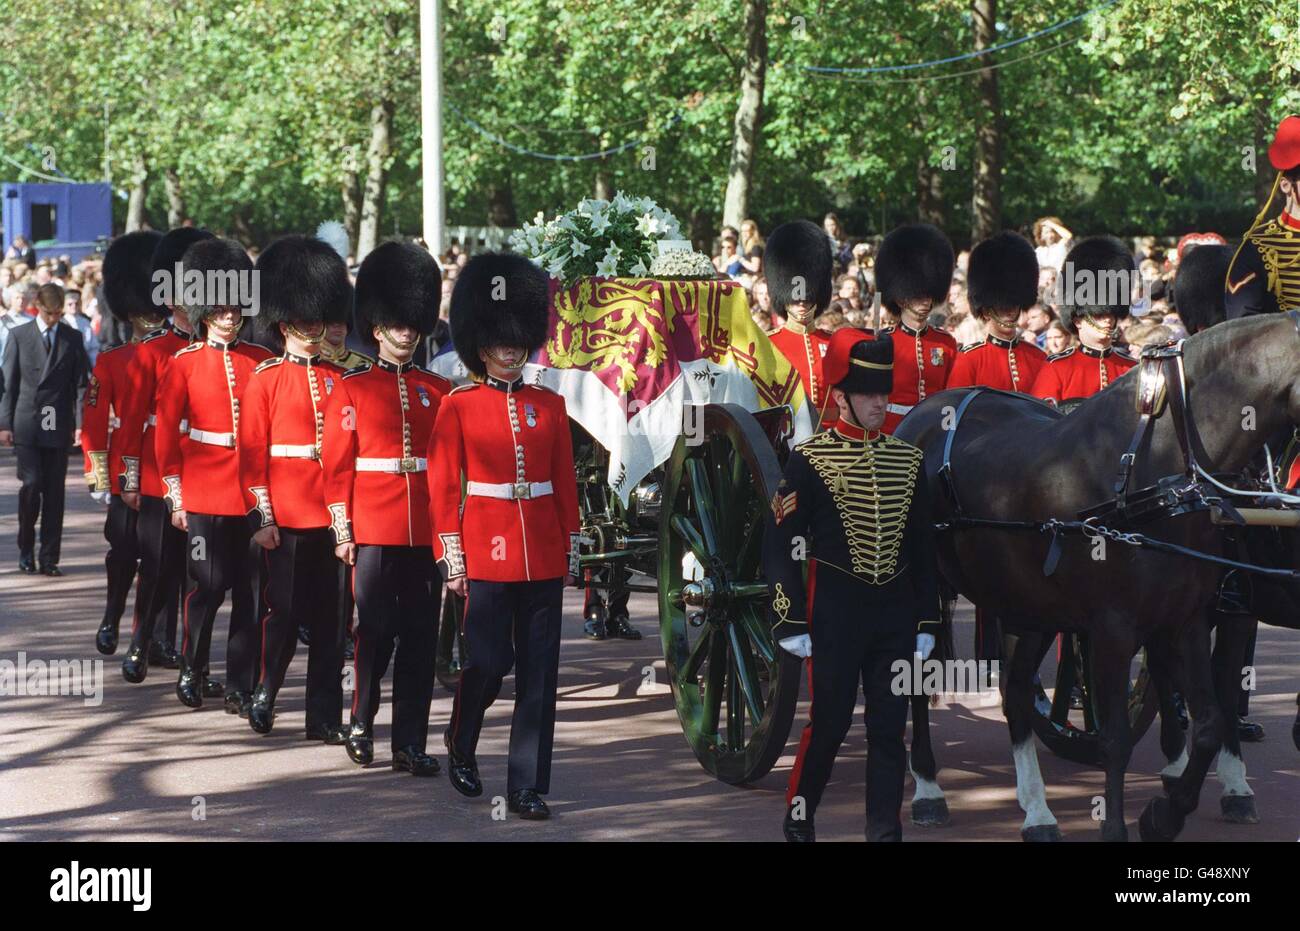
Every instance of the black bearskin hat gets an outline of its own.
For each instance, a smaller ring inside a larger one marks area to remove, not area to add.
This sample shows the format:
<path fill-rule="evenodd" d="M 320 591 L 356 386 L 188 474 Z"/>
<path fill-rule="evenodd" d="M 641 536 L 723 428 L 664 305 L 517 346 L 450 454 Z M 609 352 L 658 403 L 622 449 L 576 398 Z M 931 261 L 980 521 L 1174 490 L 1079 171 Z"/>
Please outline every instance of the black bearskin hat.
<path fill-rule="evenodd" d="M 1200 244 L 1188 250 L 1178 265 L 1173 287 L 1174 305 L 1189 335 L 1226 321 L 1225 282 L 1233 252 L 1228 245 Z"/>
<path fill-rule="evenodd" d="M 259 283 L 259 340 L 270 348 L 282 351 L 283 342 L 278 323 L 318 323 L 339 322 L 346 319 L 352 306 L 353 291 L 344 260 L 326 243 L 316 238 L 300 235 L 289 235 L 277 239 L 260 255 L 256 265 Z"/>
<path fill-rule="evenodd" d="M 357 334 L 367 345 L 377 345 L 372 332 L 375 327 L 411 326 L 424 336 L 431 334 L 437 321 L 441 299 L 441 271 L 435 259 L 426 249 L 411 243 L 390 241 L 381 244 L 368 254 L 362 263 L 356 278 L 354 315 Z"/>
<path fill-rule="evenodd" d="M 237 306 L 246 317 L 259 312 L 257 286 L 253 274 L 254 265 L 243 246 L 234 240 L 210 238 L 197 241 L 187 249 L 182 258 L 183 279 L 180 283 L 181 292 L 176 303 L 184 308 L 193 322 L 200 322 L 220 308 Z M 190 293 L 195 286 L 191 279 L 201 275 L 201 293 L 196 301 Z"/>
<path fill-rule="evenodd" d="M 152 257 L 152 271 L 154 275 L 164 270 L 168 276 L 175 276 L 175 266 L 181 262 L 185 253 L 190 246 L 198 242 L 215 238 L 213 234 L 205 229 L 194 227 L 177 227 L 164 234 L 158 242 Z M 165 301 L 159 308 L 168 313 Z M 168 286 L 166 294 L 172 293 L 172 289 Z"/>
<path fill-rule="evenodd" d="M 883 303 L 895 313 L 900 313 L 904 304 L 919 298 L 929 297 L 934 309 L 947 301 L 955 264 L 954 252 L 946 235 L 934 225 L 917 223 L 898 227 L 889 233 L 881 243 L 874 266 L 876 286 Z"/>
<path fill-rule="evenodd" d="M 119 321 L 126 322 L 133 316 L 157 316 L 161 312 L 152 299 L 153 288 L 151 282 L 153 254 L 162 234 L 155 231 L 137 231 L 120 236 L 111 243 L 104 257 L 102 271 L 104 298 L 112 315 Z"/>
<path fill-rule="evenodd" d="M 547 338 L 549 318 L 549 278 L 543 270 L 524 257 L 507 253 L 482 253 L 471 258 L 458 275 L 451 297 L 450 326 L 452 342 L 462 361 L 470 373 L 481 378 L 486 375 L 486 367 L 479 355 L 479 349 L 495 346 L 524 347 L 530 355 L 544 344 Z"/>
<path fill-rule="evenodd" d="M 815 313 L 825 310 L 831 301 L 833 260 L 830 240 L 821 228 L 806 220 L 786 222 L 777 227 L 767 239 L 763 255 L 763 271 L 773 308 L 784 315 L 787 305 L 805 299 L 815 305 Z"/>
<path fill-rule="evenodd" d="M 1003 231 L 978 243 L 970 253 L 967 275 L 967 290 L 970 307 L 975 316 L 982 318 L 987 310 L 997 308 L 1027 309 L 1038 301 L 1038 263 L 1034 248 L 1024 237 L 1012 231 Z"/>
<path fill-rule="evenodd" d="M 1132 291 L 1137 281 L 1138 269 L 1133 253 L 1121 240 L 1113 236 L 1099 235 L 1084 239 L 1071 248 L 1067 255 L 1058 280 L 1062 321 L 1070 331 L 1078 334 L 1078 318 L 1112 314 L 1121 319 L 1129 314 L 1132 301 Z"/>

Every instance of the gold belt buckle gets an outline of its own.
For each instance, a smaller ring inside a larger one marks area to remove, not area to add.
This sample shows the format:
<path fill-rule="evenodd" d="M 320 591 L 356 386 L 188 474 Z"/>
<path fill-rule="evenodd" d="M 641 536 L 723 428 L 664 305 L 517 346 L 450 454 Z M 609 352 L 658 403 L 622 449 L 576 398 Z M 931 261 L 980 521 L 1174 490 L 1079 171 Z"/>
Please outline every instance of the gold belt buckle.
<path fill-rule="evenodd" d="M 400 471 L 403 473 L 413 473 L 417 471 L 417 463 L 415 457 L 403 457 L 400 461 Z"/>
<path fill-rule="evenodd" d="M 531 485 L 527 482 L 517 482 L 512 487 L 512 498 L 517 499 L 531 499 Z"/>

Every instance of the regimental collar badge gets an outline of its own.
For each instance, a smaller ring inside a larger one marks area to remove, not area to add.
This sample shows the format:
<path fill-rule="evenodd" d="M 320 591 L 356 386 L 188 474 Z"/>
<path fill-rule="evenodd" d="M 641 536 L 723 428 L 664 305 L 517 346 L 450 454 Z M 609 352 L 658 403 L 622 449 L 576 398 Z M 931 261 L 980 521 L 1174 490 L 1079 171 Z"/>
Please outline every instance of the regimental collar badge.
<path fill-rule="evenodd" d="M 387 372 L 396 373 L 404 373 L 416 367 L 413 360 L 398 364 L 379 357 L 377 364 L 380 369 Z"/>
<path fill-rule="evenodd" d="M 510 393 L 517 391 L 522 388 L 524 384 L 522 375 L 514 380 L 510 381 L 499 379 L 489 375 L 484 378 L 483 384 L 494 389 Z"/>
<path fill-rule="evenodd" d="M 1109 346 L 1102 349 L 1097 349 L 1081 344 L 1080 344 L 1083 354 L 1095 358 L 1103 359 L 1109 356 L 1113 352 L 1113 347 Z"/>

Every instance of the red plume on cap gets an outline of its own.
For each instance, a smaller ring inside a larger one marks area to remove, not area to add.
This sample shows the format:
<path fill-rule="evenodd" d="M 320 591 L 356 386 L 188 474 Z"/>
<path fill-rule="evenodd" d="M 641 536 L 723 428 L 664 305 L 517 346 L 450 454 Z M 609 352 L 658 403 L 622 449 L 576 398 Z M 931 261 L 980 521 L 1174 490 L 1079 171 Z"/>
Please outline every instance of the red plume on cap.
<path fill-rule="evenodd" d="M 1279 171 L 1288 171 L 1300 165 L 1300 116 L 1289 115 L 1280 123 L 1273 141 L 1268 150 L 1268 157 L 1273 167 Z"/>

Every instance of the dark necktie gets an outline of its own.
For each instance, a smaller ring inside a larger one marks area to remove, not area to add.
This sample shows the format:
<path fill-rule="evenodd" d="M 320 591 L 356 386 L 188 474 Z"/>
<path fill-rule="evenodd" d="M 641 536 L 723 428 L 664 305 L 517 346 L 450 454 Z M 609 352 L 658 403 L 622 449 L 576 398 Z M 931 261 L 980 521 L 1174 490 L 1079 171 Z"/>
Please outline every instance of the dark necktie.
<path fill-rule="evenodd" d="M 45 333 L 45 341 L 47 349 L 47 354 L 53 352 L 54 344 L 54 327 L 50 326 Z"/>

